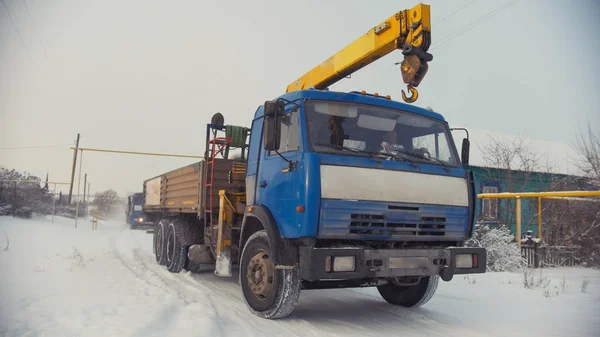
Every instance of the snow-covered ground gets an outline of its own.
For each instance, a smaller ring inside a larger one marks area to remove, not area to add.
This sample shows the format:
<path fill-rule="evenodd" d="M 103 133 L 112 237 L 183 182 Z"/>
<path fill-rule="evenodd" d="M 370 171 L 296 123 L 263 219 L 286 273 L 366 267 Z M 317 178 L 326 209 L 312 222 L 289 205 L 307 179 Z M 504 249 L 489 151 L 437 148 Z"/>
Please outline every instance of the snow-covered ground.
<path fill-rule="evenodd" d="M 490 273 L 467 277 L 457 276 L 449 283 L 441 282 L 437 293 L 425 307 L 409 310 L 387 304 L 374 288 L 304 291 L 292 316 L 284 320 L 270 321 L 253 316 L 245 306 L 234 274 L 234 279 L 219 279 L 210 270 L 193 274 L 186 272 L 172 274 L 156 264 L 152 254 L 151 235 L 142 230 L 131 231 L 123 224 L 116 222 L 99 222 L 97 231 L 92 231 L 90 220 L 81 220 L 75 229 L 73 220 L 56 217 L 53 224 L 49 218 L 25 220 L 0 216 L 0 336 L 144 336 L 388 336 L 600 336 L 600 271 L 580 268 L 543 269 L 542 283 L 533 289 L 523 287 L 523 275 L 519 273 Z M 539 271 L 535 271 L 535 284 L 539 278 Z M 586 293 L 581 292 L 582 284 L 586 285 Z"/>

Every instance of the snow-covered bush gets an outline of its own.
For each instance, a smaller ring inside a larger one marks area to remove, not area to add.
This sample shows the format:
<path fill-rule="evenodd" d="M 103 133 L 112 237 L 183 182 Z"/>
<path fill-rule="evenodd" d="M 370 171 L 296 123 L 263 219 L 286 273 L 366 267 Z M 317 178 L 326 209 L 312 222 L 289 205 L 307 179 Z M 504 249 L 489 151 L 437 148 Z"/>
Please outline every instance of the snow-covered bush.
<path fill-rule="evenodd" d="M 8 204 L 9 205 L 0 205 L 0 216 L 4 216 L 12 214 L 12 205 Z"/>
<path fill-rule="evenodd" d="M 52 196 L 48 188 L 48 184 L 43 182 L 39 177 L 26 173 L 20 173 L 13 169 L 10 170 L 0 166 L 0 215 L 13 215 L 17 217 L 27 218 L 31 218 L 33 214 L 39 214 L 43 215 L 52 213 Z"/>
<path fill-rule="evenodd" d="M 512 271 L 525 267 L 526 263 L 516 242 L 513 242 L 514 236 L 507 227 L 503 226 L 492 228 L 486 224 L 480 224 L 476 226 L 475 232 L 472 238 L 466 242 L 466 246 L 473 247 L 482 247 L 486 249 L 487 253 L 487 271 L 495 272 Z"/>

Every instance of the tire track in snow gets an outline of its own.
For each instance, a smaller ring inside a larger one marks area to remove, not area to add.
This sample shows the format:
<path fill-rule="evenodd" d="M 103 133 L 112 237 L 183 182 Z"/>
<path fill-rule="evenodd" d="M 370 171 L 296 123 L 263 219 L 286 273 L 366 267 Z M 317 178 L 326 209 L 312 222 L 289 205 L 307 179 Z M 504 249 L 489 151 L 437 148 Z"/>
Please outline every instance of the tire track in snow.
<path fill-rule="evenodd" d="M 154 271 L 142 260 L 138 258 L 139 254 L 137 247 L 131 247 L 134 259 L 129 262 L 130 259 L 124 256 L 119 250 L 117 241 L 125 233 L 132 234 L 129 230 L 125 229 L 114 236 L 110 238 L 110 244 L 116 258 L 137 278 L 149 285 L 159 289 L 167 293 L 176 295 L 177 298 L 185 304 L 185 308 L 192 306 L 201 301 L 191 299 L 188 293 L 180 288 L 174 287 L 175 283 L 168 280 L 158 273 Z M 164 326 L 160 321 L 153 321 L 153 323 L 139 330 L 134 336 L 141 334 L 140 336 L 144 336 L 144 331 L 153 331 Z M 175 320 L 178 316 L 173 313 L 167 314 L 165 312 L 173 311 L 171 307 L 161 310 L 161 317 L 168 319 L 168 324 L 173 324 Z M 209 336 L 224 336 L 221 324 L 210 324 L 211 327 Z M 214 306 L 211 302 L 212 309 L 210 313 L 215 315 L 218 321 L 222 322 Z M 176 307 L 179 311 L 179 315 L 184 310 L 180 307 Z M 151 278 L 156 282 L 150 282 Z"/>
<path fill-rule="evenodd" d="M 484 337 L 488 335 L 459 326 L 449 324 L 425 315 L 403 307 L 385 303 L 376 309 L 385 312 L 395 317 L 409 318 L 411 321 L 420 322 L 418 324 L 424 328 L 423 330 L 438 334 L 441 336 L 449 336 L 448 332 L 451 332 L 451 336 L 455 335 L 463 337 L 473 336 L 476 337 Z M 350 292 L 355 294 L 359 297 L 364 297 L 373 298 L 381 300 L 381 297 L 357 291 L 358 290 L 349 288 L 347 289 L 339 289 L 345 292 Z M 437 327 L 433 330 L 429 329 L 428 327 Z M 440 326 L 445 332 L 439 331 Z"/>
<path fill-rule="evenodd" d="M 173 274 L 155 263 L 149 263 L 146 257 L 140 252 L 139 248 L 133 248 L 134 261 L 138 262 L 142 266 L 151 273 L 160 279 L 163 284 L 176 292 L 181 299 L 183 301 L 188 305 L 198 303 L 204 303 L 209 305 L 211 309 L 211 313 L 215 315 L 218 322 L 217 327 L 219 328 L 219 332 L 218 336 L 224 336 L 223 326 L 225 325 L 222 317 L 210 297 L 206 294 L 196 289 L 189 287 L 187 287 L 179 282 L 178 278 L 174 277 L 167 277 Z M 162 268 L 158 270 L 154 268 Z"/>
<path fill-rule="evenodd" d="M 349 289 L 338 289 L 323 296 L 317 296 L 306 290 L 300 301 L 305 303 L 287 318 L 280 320 L 259 321 L 247 309 L 237 282 L 232 282 L 226 279 L 217 279 L 217 276 L 201 273 L 193 275 L 189 272 L 179 275 L 167 272 L 164 267 L 156 264 L 152 256 L 140 250 L 141 242 L 130 232 L 137 246 L 133 251 L 135 260 L 162 279 L 168 285 L 179 289 L 178 293 L 186 294 L 201 301 L 209 301 L 217 313 L 221 327 L 229 328 L 242 325 L 242 333 L 247 336 L 254 335 L 254 331 L 260 331 L 259 336 L 265 335 L 265 330 L 273 333 L 274 328 L 284 329 L 286 335 L 305 336 L 309 335 L 318 336 L 326 335 L 331 336 L 351 335 L 370 336 L 379 336 L 383 333 L 401 333 L 405 336 L 462 336 L 486 336 L 468 329 L 444 323 L 422 314 L 400 307 L 389 305 L 379 297 Z M 369 302 L 366 308 L 355 300 L 361 298 L 378 298 L 382 303 Z M 358 317 L 356 312 L 350 312 L 352 306 L 357 306 L 361 313 Z M 340 291 L 353 293 L 353 297 L 340 296 Z M 234 330 L 221 335 L 239 335 Z M 234 271 L 233 276 L 236 280 L 238 274 Z M 324 311 L 322 307 L 333 308 Z"/>
<path fill-rule="evenodd" d="M 218 284 L 210 280 L 205 284 L 195 277 L 190 272 L 179 274 L 175 274 L 165 271 L 164 267 L 157 265 L 152 257 L 143 253 L 138 247 L 134 251 L 134 258 L 160 277 L 178 287 L 187 289 L 187 291 L 198 293 L 201 295 L 202 300 L 209 300 L 218 313 L 223 326 L 231 327 L 230 324 L 225 325 L 224 317 L 233 320 L 227 323 L 242 327 L 239 332 L 230 332 L 234 336 L 238 336 L 240 332 L 246 336 L 263 336 L 265 331 L 272 331 L 275 327 L 283 330 L 286 336 L 306 336 L 307 328 L 315 336 L 321 336 L 322 333 L 313 329 L 311 324 L 302 321 L 303 325 L 298 331 L 290 329 L 290 320 L 259 320 L 249 312 L 241 295 L 239 287 L 233 287 L 237 284 L 226 279 L 215 280 Z M 133 234 L 132 236 L 138 246 L 142 246 L 139 241 Z M 219 305 L 215 305 L 215 301 L 211 299 L 217 296 Z M 249 329 L 248 324 L 251 324 L 253 329 Z M 236 298 L 232 298 L 232 294 L 236 294 Z"/>
<path fill-rule="evenodd" d="M 164 267 L 157 265 L 151 257 L 143 253 L 137 247 L 134 251 L 134 257 L 142 264 L 170 284 L 181 289 L 186 289 L 186 293 L 191 292 L 197 293 L 201 296 L 201 300 L 196 296 L 190 295 L 200 301 L 208 300 L 219 316 L 220 327 L 240 327 L 239 332 L 233 331 L 227 334 L 238 337 L 240 332 L 247 336 L 263 336 L 265 330 L 272 330 L 274 325 L 286 331 L 286 335 L 299 336 L 303 336 L 276 321 L 266 321 L 268 322 L 257 321 L 255 316 L 248 312 L 243 300 L 240 301 L 231 299 L 231 295 L 222 292 L 212 287 L 209 287 L 195 279 L 189 273 L 175 274 L 165 271 Z M 224 304 L 216 306 L 212 298 L 214 296 L 218 297 L 217 302 Z M 229 284 L 228 280 L 220 280 L 219 285 Z M 250 324 L 256 329 L 249 329 L 248 324 Z M 134 238 L 138 245 L 140 244 L 138 239 Z M 224 318 L 228 319 L 227 323 Z M 206 291 L 198 289 L 201 288 Z"/>
<path fill-rule="evenodd" d="M 319 331 L 315 331 L 306 325 L 311 325 L 306 322 L 299 322 L 305 326 L 300 329 L 290 329 L 292 317 L 280 320 L 268 320 L 260 319 L 249 312 L 241 293 L 241 290 L 236 283 L 225 280 L 215 280 L 220 283 L 218 285 L 210 280 L 202 280 L 195 276 L 189 275 L 181 279 L 194 287 L 200 286 L 207 291 L 220 298 L 225 300 L 232 310 L 227 313 L 235 315 L 238 320 L 243 321 L 247 324 L 251 324 L 257 331 L 272 330 L 274 326 L 286 331 L 288 336 L 290 334 L 297 336 L 306 336 L 306 332 L 311 332 L 315 336 L 320 336 L 323 334 Z M 261 336 L 264 334 L 259 332 L 257 336 Z M 206 285 L 201 281 L 208 281 Z M 309 328 L 309 331 L 303 328 Z M 235 278 L 235 274 L 231 276 Z"/>
<path fill-rule="evenodd" d="M 155 334 L 165 336 L 169 336 L 168 331 L 174 326 L 176 317 L 181 314 L 182 308 L 175 303 L 173 303 L 165 308 L 161 309 L 159 313 L 155 317 L 150 320 L 149 324 L 148 324 L 141 328 L 138 328 L 130 337 L 144 337 Z"/>

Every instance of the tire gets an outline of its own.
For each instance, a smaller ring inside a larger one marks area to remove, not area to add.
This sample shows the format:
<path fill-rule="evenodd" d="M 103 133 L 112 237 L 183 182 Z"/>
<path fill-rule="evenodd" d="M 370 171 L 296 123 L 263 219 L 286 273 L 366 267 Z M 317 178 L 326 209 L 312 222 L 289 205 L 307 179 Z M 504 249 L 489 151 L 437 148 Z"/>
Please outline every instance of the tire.
<path fill-rule="evenodd" d="M 155 255 L 156 262 L 160 265 L 165 265 L 166 263 L 165 234 L 166 225 L 168 224 L 167 220 L 160 220 L 156 225 L 154 229 L 153 235 L 154 243 L 153 247 L 153 251 Z"/>
<path fill-rule="evenodd" d="M 268 319 L 277 319 L 287 317 L 293 310 L 299 298 L 301 284 L 298 270 L 276 270 L 270 257 L 271 252 L 267 234 L 263 229 L 250 236 L 243 248 L 240 264 L 240 282 L 245 302 L 250 311 L 257 316 Z M 262 281 L 266 275 L 266 281 Z"/>
<path fill-rule="evenodd" d="M 401 286 L 396 284 L 391 281 L 385 285 L 377 286 L 377 288 L 381 296 L 389 303 L 406 307 L 417 307 L 426 304 L 433 296 L 438 286 L 439 280 L 439 275 L 434 275 L 432 276 L 427 276 L 421 277 L 419 283 L 409 286 Z"/>
<path fill-rule="evenodd" d="M 165 255 L 166 265 L 168 270 L 173 273 L 178 273 L 183 270 L 186 264 L 188 246 L 181 244 L 179 239 L 180 231 L 179 222 L 175 220 L 168 222 L 165 239 Z"/>

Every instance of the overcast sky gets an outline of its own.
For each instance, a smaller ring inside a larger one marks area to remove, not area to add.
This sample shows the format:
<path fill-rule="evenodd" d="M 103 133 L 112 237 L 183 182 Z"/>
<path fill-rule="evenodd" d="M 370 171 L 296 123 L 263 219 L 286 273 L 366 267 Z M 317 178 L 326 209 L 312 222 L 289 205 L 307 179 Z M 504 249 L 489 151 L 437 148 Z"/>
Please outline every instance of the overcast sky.
<path fill-rule="evenodd" d="M 2 0 L 0 7 L 0 165 L 44 176 L 48 170 L 52 181 L 69 181 L 73 151 L 68 149 L 80 132 L 82 147 L 201 155 L 204 148 L 205 126 L 216 111 L 223 113 L 227 124 L 248 125 L 258 105 L 283 93 L 289 83 L 400 9 L 410 9 L 417 1 L 379 0 L 228 1 L 224 0 L 183 1 L 131 0 Z M 599 97 L 600 7 L 599 1 L 490 0 L 430 1 L 433 24 L 432 63 L 419 89 L 418 106 L 431 106 L 452 124 L 573 145 L 576 131 L 588 120 L 600 127 Z M 114 187 L 120 194 L 141 190 L 143 180 L 195 161 L 194 160 L 95 153 L 86 152 L 82 163 L 92 185 L 92 192 Z M 403 59 L 399 50 L 336 85 L 331 90 L 364 90 L 390 95 L 399 100 L 404 85 L 396 61 Z M 510 4 L 502 12 L 495 11 L 505 4 Z"/>

